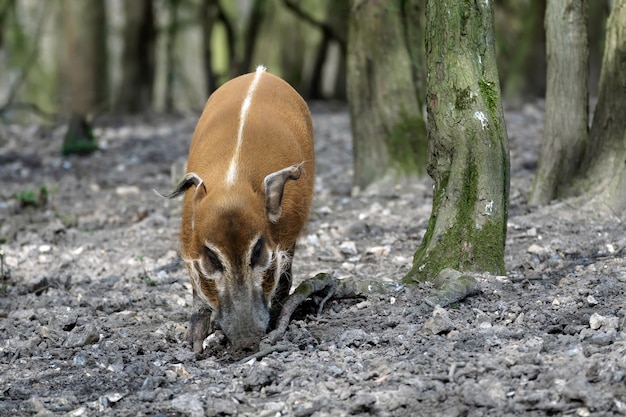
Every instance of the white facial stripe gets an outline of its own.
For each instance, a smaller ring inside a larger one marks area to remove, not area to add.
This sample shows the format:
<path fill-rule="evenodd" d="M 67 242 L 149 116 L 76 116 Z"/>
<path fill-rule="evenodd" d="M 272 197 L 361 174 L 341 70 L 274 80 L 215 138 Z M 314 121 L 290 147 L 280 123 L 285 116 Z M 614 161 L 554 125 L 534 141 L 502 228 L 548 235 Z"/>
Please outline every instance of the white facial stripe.
<path fill-rule="evenodd" d="M 201 290 L 200 281 L 200 272 L 198 266 L 201 265 L 201 261 L 198 259 L 183 258 L 183 260 L 189 273 L 193 287 L 196 288 L 196 294 L 208 305 L 212 308 L 216 308 Z"/>
<path fill-rule="evenodd" d="M 201 290 L 201 284 L 202 280 L 215 280 L 232 274 L 231 267 L 217 247 L 213 246 L 209 242 L 205 242 L 205 246 L 213 251 L 224 267 L 224 272 L 209 272 L 204 265 L 204 258 L 192 258 L 182 257 L 191 279 L 192 285 L 196 290 L 197 295 L 206 303 L 213 308 L 216 308 Z M 274 250 L 269 249 L 268 256 L 268 261 L 266 265 L 261 267 L 257 267 L 247 272 L 253 277 L 252 282 L 255 288 L 260 288 L 263 284 L 263 280 L 265 273 L 269 268 L 274 267 L 274 283 L 272 292 L 267 299 L 270 304 L 272 299 L 281 275 L 285 272 L 291 263 L 289 252 L 278 247 Z M 252 242 L 247 253 L 248 264 L 257 241 L 259 237 L 257 236 Z M 225 289 L 225 284 L 215 285 L 218 291 Z"/>
<path fill-rule="evenodd" d="M 183 258 L 183 260 L 188 271 L 193 285 L 195 286 L 199 279 L 199 273 L 195 265 L 195 260 L 187 258 Z"/>
<path fill-rule="evenodd" d="M 209 305 L 215 309 L 211 302 L 201 289 L 202 288 L 201 283 L 202 280 L 217 280 L 222 276 L 230 273 L 230 265 L 226 260 L 226 259 L 218 248 L 205 241 L 205 246 L 213 251 L 218 258 L 224 269 L 224 271 L 209 271 L 206 266 L 204 257 L 196 258 L 183 257 L 183 261 L 189 273 L 192 285 L 196 289 L 196 293 Z M 216 287 L 219 291 L 220 287 L 218 284 Z"/>
<path fill-rule="evenodd" d="M 268 306 L 271 307 L 271 300 L 273 299 L 274 293 L 280 280 L 280 276 L 287 270 L 290 264 L 290 259 L 289 252 L 280 249 L 278 246 L 275 251 L 270 251 L 270 260 L 267 265 L 275 265 L 274 276 L 274 284 L 272 292 L 268 297 Z"/>
<path fill-rule="evenodd" d="M 247 264 L 250 265 L 251 265 L 252 254 L 256 245 L 257 242 L 260 237 L 259 234 L 252 239 L 247 252 L 246 251 L 246 256 Z"/>
<path fill-rule="evenodd" d="M 258 66 L 253 80 L 248 89 L 240 111 L 239 124 L 236 147 L 226 175 L 226 185 L 232 185 L 236 178 L 239 155 L 243 139 L 243 135 L 244 127 L 249 108 L 250 108 L 252 97 L 256 88 L 262 73 L 264 73 L 266 68 L 263 66 Z"/>
<path fill-rule="evenodd" d="M 276 255 L 276 275 L 277 283 L 279 277 L 286 271 L 291 263 L 290 255 L 288 251 L 280 250 L 280 247 L 278 247 L 275 253 Z"/>

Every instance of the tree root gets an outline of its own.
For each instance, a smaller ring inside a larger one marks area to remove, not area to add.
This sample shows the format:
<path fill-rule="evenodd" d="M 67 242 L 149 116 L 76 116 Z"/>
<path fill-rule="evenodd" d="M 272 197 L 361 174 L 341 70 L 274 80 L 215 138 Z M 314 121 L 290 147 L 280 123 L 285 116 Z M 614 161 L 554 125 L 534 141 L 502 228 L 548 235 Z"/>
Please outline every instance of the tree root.
<path fill-rule="evenodd" d="M 260 359 L 274 352 L 283 352 L 289 350 L 289 345 L 275 345 L 273 346 L 269 346 L 261 349 L 257 352 L 246 357 L 242 359 L 237 363 L 243 364 L 253 359 Z"/>
<path fill-rule="evenodd" d="M 249 356 L 240 362 L 245 362 L 253 358 L 261 358 L 273 352 L 288 350 L 285 345 L 275 345 L 283 337 L 286 332 L 293 314 L 307 299 L 318 297 L 317 315 L 321 314 L 324 305 L 331 299 L 341 299 L 366 297 L 368 293 L 383 293 L 396 289 L 402 283 L 370 281 L 339 280 L 330 274 L 320 273 L 314 277 L 303 281 L 289 297 L 283 306 L 275 327 L 261 342 L 259 352 Z M 416 309 L 417 314 L 425 314 L 431 310 L 437 305 L 444 307 L 481 292 L 480 285 L 473 274 L 461 272 L 448 268 L 440 272 L 433 281 L 435 289 Z"/>
<path fill-rule="evenodd" d="M 331 274 L 325 273 L 321 273 L 313 277 L 302 282 L 289 297 L 285 303 L 277 320 L 277 323 L 273 331 L 266 335 L 261 342 L 260 346 L 260 350 L 264 352 L 279 341 L 285 334 L 292 316 L 297 309 L 309 298 L 318 298 L 317 304 L 317 314 L 320 315 L 325 304 L 330 300 L 348 299 L 357 298 L 366 298 L 368 293 L 382 293 L 397 290 L 398 286 L 404 286 L 400 283 L 375 281 L 371 280 L 339 280 Z"/>
<path fill-rule="evenodd" d="M 471 273 L 463 273 L 450 268 L 446 268 L 437 275 L 433 281 L 435 288 L 430 297 L 424 299 L 422 303 L 416 307 L 417 314 L 423 314 L 431 310 L 437 305 L 441 307 L 445 307 L 462 300 L 470 296 L 475 295 L 481 292 L 481 288 L 479 283 Z"/>
<path fill-rule="evenodd" d="M 320 273 L 314 277 L 303 281 L 289 297 L 285 303 L 278 318 L 275 329 L 266 336 L 261 343 L 261 346 L 269 346 L 273 345 L 282 338 L 288 327 L 291 317 L 298 307 L 307 299 L 315 294 L 322 293 L 326 293 L 320 304 L 318 310 L 318 315 L 321 311 L 325 303 L 334 295 L 336 295 L 339 288 L 339 282 L 332 274 Z"/>

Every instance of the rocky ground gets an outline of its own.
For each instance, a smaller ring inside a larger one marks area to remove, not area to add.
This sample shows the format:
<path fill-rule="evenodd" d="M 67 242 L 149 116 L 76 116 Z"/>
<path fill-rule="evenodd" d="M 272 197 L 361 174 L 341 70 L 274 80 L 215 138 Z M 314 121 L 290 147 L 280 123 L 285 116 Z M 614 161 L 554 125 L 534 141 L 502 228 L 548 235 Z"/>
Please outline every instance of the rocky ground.
<path fill-rule="evenodd" d="M 168 191 L 182 172 L 195 117 L 156 117 L 98 122 L 100 151 L 91 156 L 62 158 L 59 153 L 64 130 L 0 124 L 0 415 L 75 416 L 215 416 L 219 415 L 282 416 L 465 416 L 626 415 L 626 345 L 622 336 L 626 311 L 626 229 L 618 213 L 595 212 L 578 204 L 564 202 L 541 208 L 528 208 L 526 200 L 542 134 L 542 103 L 507 109 L 506 118 L 511 150 L 512 180 L 506 256 L 508 276 L 483 278 L 481 294 L 423 316 L 414 312 L 428 288 L 408 289 L 396 283 L 410 268 L 412 255 L 423 236 L 430 213 L 432 190 L 429 178 L 376 192 L 356 194 L 351 188 L 351 138 L 346 107 L 313 104 L 318 172 L 314 209 L 293 261 L 296 281 L 326 271 L 340 278 L 387 281 L 386 289 L 359 300 L 332 301 L 321 316 L 292 321 L 282 343 L 287 349 L 244 363 L 213 357 L 196 358 L 183 338 L 191 305 L 190 285 L 176 251 L 181 201 L 160 199 L 151 189 Z"/>

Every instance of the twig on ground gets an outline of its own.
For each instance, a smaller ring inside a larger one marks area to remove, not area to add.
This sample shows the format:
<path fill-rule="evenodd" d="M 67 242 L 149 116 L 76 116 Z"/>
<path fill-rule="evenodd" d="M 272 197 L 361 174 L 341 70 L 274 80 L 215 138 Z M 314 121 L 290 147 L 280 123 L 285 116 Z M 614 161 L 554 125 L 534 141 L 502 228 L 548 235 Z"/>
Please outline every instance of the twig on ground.
<path fill-rule="evenodd" d="M 338 280 L 330 274 L 321 273 L 310 279 L 303 281 L 285 303 L 279 316 L 276 328 L 265 337 L 264 342 L 270 345 L 274 345 L 285 333 L 289 324 L 291 317 L 300 304 L 314 294 L 322 291 L 327 290 L 331 295 L 335 293 L 334 289 L 338 287 Z M 326 295 L 322 302 L 322 306 L 327 301 L 328 297 Z"/>
<path fill-rule="evenodd" d="M 439 273 L 433 281 L 435 288 L 431 293 L 431 297 L 425 298 L 421 304 L 417 306 L 416 310 L 419 315 L 433 309 L 437 304 L 441 307 L 445 307 L 462 300 L 470 296 L 478 294 L 482 291 L 479 283 L 471 273 L 464 273 L 448 268 L 446 268 Z"/>
<path fill-rule="evenodd" d="M 289 350 L 289 345 L 273 345 L 275 346 L 270 346 L 263 349 L 242 359 L 237 363 L 243 364 L 253 359 L 257 359 L 257 360 L 275 352 L 283 352 Z"/>

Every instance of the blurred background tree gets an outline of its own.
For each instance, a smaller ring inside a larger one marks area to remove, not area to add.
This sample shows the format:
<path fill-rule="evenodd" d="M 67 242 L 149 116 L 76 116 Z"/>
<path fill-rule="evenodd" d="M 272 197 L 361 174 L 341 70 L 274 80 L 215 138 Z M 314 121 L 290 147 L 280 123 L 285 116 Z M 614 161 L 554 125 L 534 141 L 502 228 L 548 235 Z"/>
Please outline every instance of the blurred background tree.
<path fill-rule="evenodd" d="M 115 100 L 115 111 L 122 113 L 134 113 L 145 111 L 150 108 L 153 97 L 153 87 L 155 71 L 155 51 L 156 33 L 153 0 L 136 0 L 134 1 L 127 1 L 123 3 L 125 20 L 120 39 L 123 49 L 120 61 L 121 77 Z"/>
<path fill-rule="evenodd" d="M 78 107 L 83 114 L 198 111 L 210 93 L 230 78 L 252 70 L 259 64 L 267 66 L 270 71 L 285 78 L 309 99 L 345 99 L 345 55 L 348 0 L 105 0 L 81 1 L 0 0 L 0 74 L 0 116 L 6 120 L 43 122 L 41 114 L 53 114 L 67 119 Z"/>
<path fill-rule="evenodd" d="M 576 192 L 584 193 L 583 200 L 621 218 L 626 210 L 626 116 L 626 73 L 624 64 L 626 60 L 626 0 L 614 0 L 607 23 L 606 38 L 603 54 L 597 106 L 594 111 L 592 123 L 582 162 L 577 177 L 570 186 Z"/>
<path fill-rule="evenodd" d="M 106 42 L 106 34 L 107 14 L 104 0 L 85 2 L 81 0 L 62 0 L 60 5 L 59 24 L 61 29 L 59 55 L 59 83 L 61 91 L 68 92 L 61 97 L 64 107 L 68 109 L 71 116 L 69 125 L 61 151 L 65 154 L 87 154 L 98 148 L 87 118 L 96 112 L 108 109 L 109 76 L 108 71 L 108 48 Z"/>
<path fill-rule="evenodd" d="M 397 121 L 380 119 L 378 128 L 360 129 L 361 125 L 374 121 L 375 107 L 414 122 L 422 117 L 424 90 L 423 12 L 425 0 L 378 2 L 362 0 L 89 0 L 0 0 L 0 74 L 0 120 L 45 122 L 49 120 L 79 118 L 77 125 L 86 126 L 87 120 L 104 113 L 199 112 L 210 93 L 230 78 L 253 70 L 258 63 L 287 80 L 307 99 L 347 99 L 347 78 L 353 83 L 351 97 L 355 155 L 355 184 L 364 187 L 387 173 L 389 164 L 362 157 L 383 141 L 375 134 L 375 140 L 365 139 L 358 132 L 396 131 Z M 495 20 L 496 57 L 504 102 L 544 99 L 546 92 L 546 32 L 544 28 L 547 0 L 495 0 L 493 4 Z M 588 85 L 592 100 L 598 95 L 606 23 L 613 0 L 587 1 Z M 401 91 L 406 79 L 406 90 L 377 104 L 367 102 L 368 82 L 378 80 L 371 92 L 381 93 L 381 80 L 400 80 L 387 83 L 388 91 Z M 424 147 L 399 147 L 401 156 L 410 155 L 418 171 L 426 158 Z M 390 45 L 399 46 L 409 64 L 384 70 L 394 54 Z M 348 62 L 352 62 L 351 74 L 363 73 L 367 61 L 382 65 L 368 77 L 347 76 Z M 423 138 L 424 127 L 421 123 L 407 123 L 415 136 Z M 370 27 L 371 17 L 384 12 L 379 25 Z M 394 154 L 388 148 L 386 152 L 375 151 L 375 155 Z M 597 134 L 591 131 L 592 144 Z"/>
<path fill-rule="evenodd" d="M 71 113 L 88 114 L 105 110 L 108 105 L 109 82 L 108 69 L 108 50 L 106 40 L 106 9 L 104 0 L 97 0 L 86 2 L 79 0 L 62 0 L 60 5 L 59 22 L 61 30 L 61 41 L 59 45 L 59 82 L 61 91 L 65 92 L 62 97 L 63 104 Z"/>
<path fill-rule="evenodd" d="M 6 119 L 42 121 L 41 113 L 68 116 L 77 100 L 93 101 L 80 111 L 85 113 L 98 112 L 137 113 L 155 111 L 196 111 L 202 107 L 209 93 L 227 80 L 262 64 L 291 83 L 308 99 L 346 99 L 346 51 L 350 0 L 99 0 L 86 2 L 25 0 L 0 0 L 0 74 L 0 116 Z M 545 92 L 546 72 L 544 19 L 546 0 L 496 0 L 494 4 L 497 57 L 504 100 L 542 98 Z M 590 79 L 589 85 L 591 96 L 597 95 L 609 0 L 589 1 L 588 22 Z M 423 11 L 424 0 L 416 0 L 415 5 Z M 76 90 L 79 81 L 87 87 Z"/>
<path fill-rule="evenodd" d="M 378 187 L 387 188 L 396 184 L 398 179 L 425 172 L 427 155 L 426 124 L 424 112 L 426 69 L 425 58 L 424 27 L 425 13 L 423 0 L 391 1 L 352 0 L 350 4 L 349 35 L 347 60 L 348 96 L 350 104 L 354 160 L 354 185 L 363 189 L 375 183 Z"/>
<path fill-rule="evenodd" d="M 546 204 L 563 192 L 576 173 L 581 161 L 588 137 L 589 99 L 587 78 L 589 73 L 587 28 L 588 8 L 588 0 L 548 0 L 545 16 L 545 25 L 547 37 L 547 85 L 545 109 L 544 138 L 542 149 L 529 199 L 530 204 Z"/>

